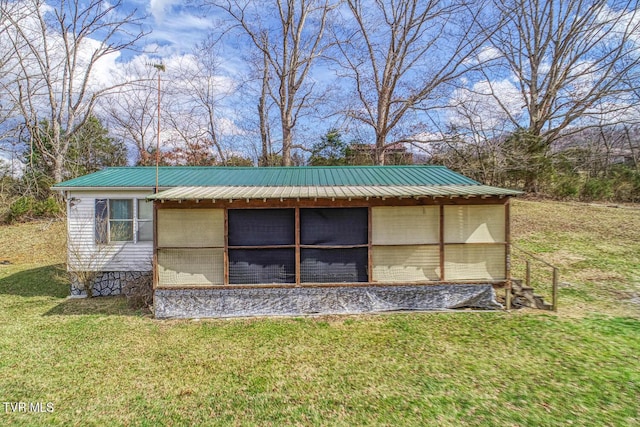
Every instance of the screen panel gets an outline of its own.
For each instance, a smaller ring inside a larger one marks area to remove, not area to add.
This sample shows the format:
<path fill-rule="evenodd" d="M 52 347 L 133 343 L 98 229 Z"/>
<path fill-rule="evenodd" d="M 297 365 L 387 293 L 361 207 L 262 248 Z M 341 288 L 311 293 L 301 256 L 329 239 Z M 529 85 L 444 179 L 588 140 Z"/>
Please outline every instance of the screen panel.
<path fill-rule="evenodd" d="M 504 245 L 449 245 L 445 246 L 445 280 L 500 280 L 505 279 L 505 273 L 506 257 Z"/>
<path fill-rule="evenodd" d="M 300 210 L 300 232 L 301 244 L 306 245 L 359 245 L 368 243 L 368 208 L 306 208 Z"/>
<path fill-rule="evenodd" d="M 159 249 L 157 254 L 158 264 L 158 285 L 163 286 L 223 285 L 224 275 L 224 249 Z"/>
<path fill-rule="evenodd" d="M 332 283 L 355 282 L 367 282 L 368 248 L 325 249 L 303 248 L 301 251 L 301 263 L 300 268 L 301 278 L 301 282 L 308 283 Z"/>
<path fill-rule="evenodd" d="M 157 213 L 158 221 L 157 231 L 158 247 L 191 247 L 224 246 L 224 209 L 159 209 Z"/>
<path fill-rule="evenodd" d="M 445 214 L 444 218 L 445 232 L 444 238 L 446 243 L 480 243 L 505 242 L 505 209 L 504 205 L 479 205 L 477 206 L 445 206 Z"/>
<path fill-rule="evenodd" d="M 295 249 L 291 248 L 285 248 L 281 249 L 229 249 L 229 284 L 259 284 L 282 283 L 295 283 Z"/>
<path fill-rule="evenodd" d="M 295 244 L 295 209 L 228 209 L 228 244 L 231 246 L 257 246 L 280 245 L 291 245 Z"/>
<path fill-rule="evenodd" d="M 373 262 L 373 280 L 380 282 L 408 282 L 432 280 L 440 280 L 440 254 L 438 246 L 377 246 L 373 248 L 372 260 Z"/>
<path fill-rule="evenodd" d="M 439 225 L 440 215 L 439 206 L 408 206 L 404 207 L 372 207 L 372 243 L 381 245 L 402 244 L 416 244 L 439 243 Z"/>

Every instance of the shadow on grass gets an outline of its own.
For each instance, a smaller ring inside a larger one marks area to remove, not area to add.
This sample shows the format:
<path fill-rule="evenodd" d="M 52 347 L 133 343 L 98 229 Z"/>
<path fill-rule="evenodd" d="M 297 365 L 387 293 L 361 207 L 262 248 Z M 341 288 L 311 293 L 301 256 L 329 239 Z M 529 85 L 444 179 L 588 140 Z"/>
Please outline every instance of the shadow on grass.
<path fill-rule="evenodd" d="M 85 298 L 81 299 L 75 298 L 70 298 L 66 299 L 59 304 L 52 308 L 44 314 L 45 316 L 54 315 L 105 315 L 128 316 L 151 316 L 149 310 L 133 309 L 129 307 L 127 299 L 123 296 L 111 296 L 109 297 Z"/>
<path fill-rule="evenodd" d="M 7 276 L 0 278 L 0 295 L 10 295 L 27 298 L 34 297 L 51 297 L 59 299 L 61 302 L 42 315 L 128 315 L 133 316 L 150 315 L 149 311 L 133 309 L 129 307 L 127 299 L 123 296 L 76 299 L 67 298 L 69 294 L 69 281 L 64 264 L 57 264 L 30 269 L 21 270 L 19 266 L 12 265 L 8 267 L 12 269 Z"/>
<path fill-rule="evenodd" d="M 66 297 L 69 293 L 69 284 L 65 269 L 63 264 L 57 264 L 25 270 L 19 270 L 14 273 L 0 279 L 0 294 L 13 295 L 25 297 L 46 296 L 61 298 Z"/>

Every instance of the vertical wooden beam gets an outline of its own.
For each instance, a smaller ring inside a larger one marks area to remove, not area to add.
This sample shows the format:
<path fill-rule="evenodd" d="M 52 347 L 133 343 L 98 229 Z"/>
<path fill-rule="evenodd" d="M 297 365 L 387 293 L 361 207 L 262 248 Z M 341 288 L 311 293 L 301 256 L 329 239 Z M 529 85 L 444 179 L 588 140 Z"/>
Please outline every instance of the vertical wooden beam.
<path fill-rule="evenodd" d="M 552 310 L 557 313 L 558 307 L 558 286 L 559 272 L 558 268 L 554 267 L 553 269 L 552 290 Z"/>
<path fill-rule="evenodd" d="M 373 263 L 372 252 L 373 246 L 372 239 L 373 235 L 372 224 L 372 207 L 368 205 L 367 233 L 368 231 L 368 264 L 367 268 L 368 272 L 368 282 L 371 283 L 373 282 Z"/>
<path fill-rule="evenodd" d="M 505 243 L 506 241 L 505 250 L 505 277 L 506 281 L 505 292 L 505 298 L 506 310 L 511 310 L 511 290 L 512 286 L 511 281 L 511 241 L 510 218 L 510 199 L 511 198 L 507 197 L 504 205 L 505 211 Z"/>
<path fill-rule="evenodd" d="M 228 209 L 224 207 L 224 241 L 223 260 L 223 264 L 224 274 L 223 282 L 224 286 L 229 285 L 229 257 L 228 250 L 229 252 L 228 243 Z"/>
<path fill-rule="evenodd" d="M 154 290 L 157 288 L 159 279 L 158 274 L 158 254 L 157 256 L 158 248 L 158 244 L 157 229 L 158 225 L 157 214 L 157 205 L 158 201 L 153 200 L 153 205 L 152 215 L 153 221 L 153 245 L 152 268 L 152 286 Z"/>
<path fill-rule="evenodd" d="M 444 205 L 440 203 L 439 220 L 439 252 L 440 274 L 440 280 L 445 282 L 445 257 L 444 234 L 444 222 L 445 220 Z"/>
<path fill-rule="evenodd" d="M 301 258 L 300 237 L 301 233 L 300 226 L 300 207 L 295 207 L 295 227 L 294 231 L 295 239 L 295 282 L 296 286 L 301 286 L 301 273 L 300 269 L 301 265 Z"/>

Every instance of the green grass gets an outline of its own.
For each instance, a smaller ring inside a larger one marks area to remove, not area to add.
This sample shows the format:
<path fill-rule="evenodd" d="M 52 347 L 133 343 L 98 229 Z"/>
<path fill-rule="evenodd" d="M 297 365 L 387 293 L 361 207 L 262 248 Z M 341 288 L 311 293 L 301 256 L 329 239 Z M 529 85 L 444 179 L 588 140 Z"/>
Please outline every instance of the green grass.
<path fill-rule="evenodd" d="M 30 247 L 56 246 L 62 242 L 63 224 L 27 224 L 0 228 L 0 261 L 7 259 L 14 264 L 0 267 L 0 402 L 52 402 L 54 413 L 6 413 L 0 403 L 0 425 L 332 425 L 553 426 L 558 425 L 603 426 L 640 425 L 640 307 L 623 293 L 637 292 L 637 244 L 631 231 L 603 240 L 618 223 L 640 228 L 638 211 L 550 203 L 517 201 L 514 205 L 514 236 L 520 245 L 562 266 L 562 280 L 572 285 L 563 287 L 558 315 L 535 311 L 438 313 L 412 313 L 387 315 L 185 321 L 159 321 L 128 308 L 123 298 L 69 300 L 62 265 L 64 254 L 58 251 L 29 258 Z M 585 230 L 564 228 L 565 216 L 579 217 L 585 209 L 591 211 Z M 6 244 L 29 241 L 29 248 L 7 250 Z M 615 218 L 601 221 L 608 211 L 614 211 Z M 32 232 L 30 240 L 20 236 Z"/>
<path fill-rule="evenodd" d="M 610 314 L 638 316 L 640 312 L 640 207 L 636 205 L 632 208 L 616 208 L 575 203 L 517 201 L 513 204 L 512 223 L 514 243 L 526 250 L 537 254 L 545 260 L 559 267 L 561 272 L 560 305 L 565 313 L 574 312 L 581 314 L 604 311 Z M 550 270 L 538 268 L 536 272 L 539 282 L 550 283 Z M 516 276 L 522 277 L 521 258 L 514 250 L 514 268 Z M 551 290 L 542 286 L 542 293 L 548 296 Z"/>

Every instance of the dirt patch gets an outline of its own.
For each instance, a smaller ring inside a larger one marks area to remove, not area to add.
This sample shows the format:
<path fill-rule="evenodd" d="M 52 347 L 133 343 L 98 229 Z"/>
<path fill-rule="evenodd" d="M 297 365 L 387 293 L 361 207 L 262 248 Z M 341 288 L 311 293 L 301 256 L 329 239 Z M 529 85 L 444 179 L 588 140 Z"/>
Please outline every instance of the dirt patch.
<path fill-rule="evenodd" d="M 581 282 L 604 283 L 625 281 L 625 277 L 621 274 L 616 272 L 610 271 L 603 271 L 598 269 L 588 268 L 573 273 L 573 279 L 576 281 Z"/>
<path fill-rule="evenodd" d="M 552 253 L 544 254 L 544 259 L 551 264 L 559 267 L 564 266 L 569 266 L 576 263 L 587 260 L 587 258 L 578 254 L 563 249 Z"/>

